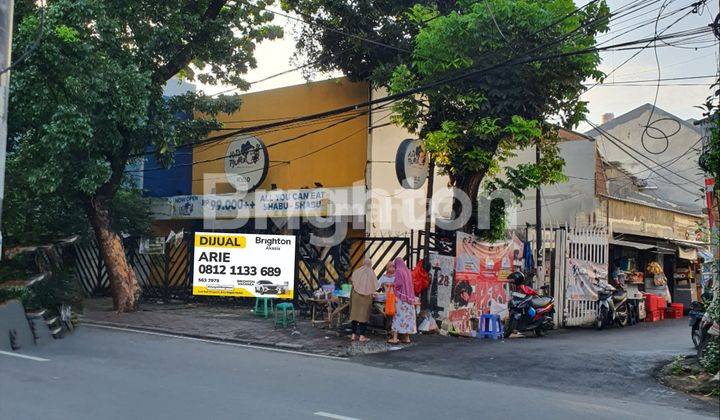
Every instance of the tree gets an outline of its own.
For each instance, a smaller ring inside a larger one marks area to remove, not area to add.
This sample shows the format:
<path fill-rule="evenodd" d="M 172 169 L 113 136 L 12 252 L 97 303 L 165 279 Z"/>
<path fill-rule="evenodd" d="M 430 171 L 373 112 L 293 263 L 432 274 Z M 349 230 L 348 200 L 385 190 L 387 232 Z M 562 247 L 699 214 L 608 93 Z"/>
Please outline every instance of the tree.
<path fill-rule="evenodd" d="M 712 204 L 714 208 L 707 209 L 714 214 L 716 226 L 720 221 L 718 217 L 718 211 L 720 200 L 718 192 L 720 187 L 720 78 L 711 85 L 712 95 L 708 97 L 703 107 L 704 111 L 703 115 L 707 118 L 707 131 L 709 135 L 698 163 L 704 171 L 715 179 L 714 199 Z M 716 337 L 705 350 L 701 363 L 705 369 L 712 373 L 717 374 L 720 363 L 720 345 Z M 707 308 L 708 317 L 715 322 L 720 323 L 720 280 L 716 274 L 713 280 L 712 292 L 713 296 L 711 301 Z M 720 239 L 717 228 L 711 232 L 714 256 L 715 273 L 720 272 L 720 262 L 717 255 Z"/>
<path fill-rule="evenodd" d="M 10 97 L 9 152 L 21 172 L 8 175 L 25 177 L 38 201 L 61 198 L 64 206 L 82 210 L 97 238 L 101 255 L 108 269 L 114 305 L 116 311 L 131 311 L 137 308 L 139 289 L 133 270 L 127 263 L 118 231 L 113 225 L 112 204 L 127 182 L 126 167 L 133 159 L 141 158 L 150 148 L 163 163 L 170 163 L 173 150 L 196 141 L 221 126 L 215 116 L 236 110 L 241 105 L 237 96 L 212 99 L 200 93 L 164 99 L 162 86 L 175 75 L 210 83 L 223 83 L 248 88 L 241 76 L 256 64 L 253 54 L 256 42 L 281 36 L 281 29 L 268 24 L 274 16 L 263 9 L 269 3 L 261 0 L 254 3 L 225 0 L 46 0 L 41 43 L 33 48 L 42 24 L 37 2 L 32 0 L 17 2 L 13 53 L 18 55 L 31 48 L 32 54 L 12 72 Z M 204 118 L 180 121 L 176 116 L 181 112 L 191 115 L 196 111 Z"/>
<path fill-rule="evenodd" d="M 394 121 L 425 140 L 425 146 L 454 185 L 470 197 L 475 215 L 479 190 L 484 180 L 490 189 L 504 187 L 520 195 L 523 189 L 562 180 L 563 162 L 557 150 L 557 128 L 546 122 L 554 118 L 567 128 L 577 125 L 587 111 L 585 102 L 578 100 L 587 79 L 599 79 L 604 75 L 596 69 L 600 59 L 597 52 L 521 63 L 516 59 L 560 54 L 595 46 L 595 35 L 607 29 L 609 10 L 603 0 L 576 11 L 572 0 L 533 1 L 529 0 L 435 1 L 404 2 L 364 0 L 349 2 L 333 0 L 285 0 L 284 7 L 297 11 L 312 24 L 302 32 L 297 45 L 319 70 L 340 69 L 351 77 L 365 79 L 395 94 L 425 86 L 459 74 L 474 72 L 470 76 L 422 90 L 421 94 L 403 99 L 393 105 Z M 502 167 L 513 151 L 538 144 L 544 157 L 539 164 L 525 164 L 515 168 Z M 474 217 L 462 226 L 465 231 L 474 231 Z M 457 218 L 460 208 L 457 199 L 453 210 Z M 347 56 L 345 50 L 361 57 L 355 60 Z M 343 27 L 345 36 L 330 28 Z M 362 37 L 347 36 L 348 32 Z"/>

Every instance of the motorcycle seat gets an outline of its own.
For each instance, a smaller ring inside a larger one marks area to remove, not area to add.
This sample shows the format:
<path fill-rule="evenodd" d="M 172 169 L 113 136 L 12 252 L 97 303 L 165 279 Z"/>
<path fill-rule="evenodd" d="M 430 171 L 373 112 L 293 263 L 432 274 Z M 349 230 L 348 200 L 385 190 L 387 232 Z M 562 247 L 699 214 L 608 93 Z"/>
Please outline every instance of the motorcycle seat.
<path fill-rule="evenodd" d="M 612 297 L 614 302 L 620 302 L 626 299 L 627 297 L 627 293 L 623 293 L 625 292 L 621 293 L 618 293 L 613 295 L 613 297 Z"/>
<path fill-rule="evenodd" d="M 536 297 L 532 298 L 531 303 L 534 308 L 539 308 L 544 307 L 551 303 L 553 298 L 549 297 Z"/>

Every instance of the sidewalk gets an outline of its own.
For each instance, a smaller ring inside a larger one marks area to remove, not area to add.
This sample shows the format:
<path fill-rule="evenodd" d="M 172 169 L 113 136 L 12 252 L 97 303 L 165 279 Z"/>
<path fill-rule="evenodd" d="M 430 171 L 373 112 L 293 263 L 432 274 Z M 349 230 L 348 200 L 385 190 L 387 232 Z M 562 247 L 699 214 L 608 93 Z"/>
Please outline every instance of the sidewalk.
<path fill-rule="evenodd" d="M 313 327 L 307 319 L 299 318 L 297 328 L 274 329 L 272 318 L 255 317 L 249 308 L 231 307 L 192 303 L 172 303 L 168 304 L 150 303 L 142 303 L 139 312 L 118 314 L 112 310 L 112 302 L 110 298 L 86 299 L 82 321 L 109 326 L 139 329 L 213 340 L 280 348 L 330 356 L 343 357 L 384 352 L 400 348 L 388 346 L 383 335 L 371 335 L 371 342 L 363 344 L 351 343 L 348 337 L 335 331 Z"/>

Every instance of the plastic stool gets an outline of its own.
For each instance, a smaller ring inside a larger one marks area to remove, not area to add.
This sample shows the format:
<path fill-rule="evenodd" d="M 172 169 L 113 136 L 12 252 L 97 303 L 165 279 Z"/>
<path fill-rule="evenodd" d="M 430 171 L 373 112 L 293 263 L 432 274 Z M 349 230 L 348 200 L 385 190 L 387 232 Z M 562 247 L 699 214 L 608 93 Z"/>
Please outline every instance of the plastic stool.
<path fill-rule="evenodd" d="M 296 327 L 295 312 L 293 304 L 288 302 L 286 302 L 277 304 L 275 308 L 274 325 L 279 326 L 286 328 L 291 325 Z"/>
<path fill-rule="evenodd" d="M 503 337 L 504 328 L 501 322 L 500 316 L 495 314 L 483 314 L 480 316 L 478 332 L 477 338 L 490 338 L 494 340 L 498 339 Z"/>
<path fill-rule="evenodd" d="M 271 298 L 259 297 L 255 299 L 254 314 L 257 316 L 263 316 L 267 319 L 273 311 L 273 302 Z"/>

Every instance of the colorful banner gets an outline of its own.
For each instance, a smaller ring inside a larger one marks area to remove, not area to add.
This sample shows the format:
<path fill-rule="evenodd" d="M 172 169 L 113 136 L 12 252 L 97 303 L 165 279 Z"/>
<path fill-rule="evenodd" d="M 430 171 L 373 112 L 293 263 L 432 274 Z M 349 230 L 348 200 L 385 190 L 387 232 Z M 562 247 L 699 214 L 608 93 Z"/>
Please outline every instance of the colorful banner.
<path fill-rule="evenodd" d="M 452 300 L 454 306 L 458 308 L 467 307 L 475 317 L 483 313 L 499 314 L 502 318 L 507 315 L 507 303 L 510 290 L 506 279 L 516 266 L 522 264 L 522 253 L 523 245 L 521 241 L 515 237 L 506 241 L 491 243 L 477 240 L 473 235 L 458 232 L 456 246 L 457 257 L 456 262 L 456 272 Z"/>
<path fill-rule="evenodd" d="M 462 335 L 470 335 L 472 331 L 472 320 L 471 322 L 472 315 L 470 309 L 466 308 L 462 308 L 449 311 L 447 323 L 448 323 L 448 331 Z"/>
<path fill-rule="evenodd" d="M 513 270 L 517 263 L 521 263 L 523 244 L 515 235 L 511 240 L 491 243 L 480 241 L 473 236 L 459 231 L 456 237 L 456 273 L 470 273 L 479 274 L 485 281 L 504 281 Z"/>
<path fill-rule="evenodd" d="M 435 318 L 446 318 L 450 308 L 454 274 L 455 262 L 455 257 L 442 255 L 434 253 L 430 255 L 430 277 L 431 281 L 429 291 L 429 309 Z"/>
<path fill-rule="evenodd" d="M 601 264 L 571 258 L 568 261 L 568 270 L 566 284 L 566 299 L 573 300 L 597 300 L 598 296 L 597 291 L 600 282 L 607 282 L 608 278 L 608 271 L 606 266 Z"/>

